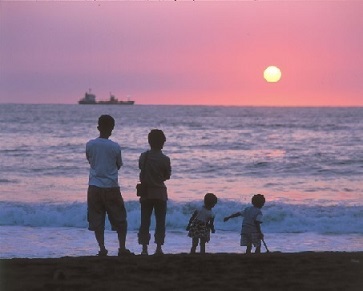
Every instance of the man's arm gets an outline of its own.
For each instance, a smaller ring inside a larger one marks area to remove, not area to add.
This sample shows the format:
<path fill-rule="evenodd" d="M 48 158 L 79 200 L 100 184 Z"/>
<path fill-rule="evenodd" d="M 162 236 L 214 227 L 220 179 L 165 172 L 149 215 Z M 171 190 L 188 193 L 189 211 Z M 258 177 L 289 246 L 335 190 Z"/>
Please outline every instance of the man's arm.
<path fill-rule="evenodd" d="M 116 163 L 116 165 L 118 170 L 120 170 L 120 169 L 123 164 L 121 150 L 120 146 L 119 149 L 117 156 Z"/>

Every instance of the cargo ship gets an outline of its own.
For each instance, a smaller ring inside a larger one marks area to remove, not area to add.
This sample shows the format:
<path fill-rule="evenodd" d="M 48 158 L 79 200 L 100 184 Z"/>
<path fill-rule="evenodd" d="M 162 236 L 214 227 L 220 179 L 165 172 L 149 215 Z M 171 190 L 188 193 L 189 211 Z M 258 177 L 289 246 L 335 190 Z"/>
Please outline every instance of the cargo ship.
<path fill-rule="evenodd" d="M 123 101 L 122 100 L 118 100 L 114 95 L 110 94 L 110 96 L 109 100 L 100 101 L 96 101 L 96 97 L 95 94 L 91 93 L 91 91 L 87 92 L 86 92 L 84 97 L 77 102 L 80 104 L 84 104 L 107 105 L 134 105 L 135 101 L 131 100 L 127 100 Z"/>

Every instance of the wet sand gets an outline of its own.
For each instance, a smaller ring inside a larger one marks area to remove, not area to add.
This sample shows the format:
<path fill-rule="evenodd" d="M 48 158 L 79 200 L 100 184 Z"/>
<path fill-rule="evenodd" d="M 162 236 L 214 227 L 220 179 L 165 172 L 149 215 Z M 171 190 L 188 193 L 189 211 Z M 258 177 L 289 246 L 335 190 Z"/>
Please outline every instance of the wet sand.
<path fill-rule="evenodd" d="M 254 255 L 234 254 L 210 254 L 202 255 L 174 254 L 158 256 L 96 257 L 71 257 L 36 259 L 0 259 L 0 291 L 20 290 L 149 290 L 255 290 L 340 290 L 359 291 L 363 290 L 363 252 L 346 253 L 342 252 L 305 252 L 303 253 L 274 253 Z"/>

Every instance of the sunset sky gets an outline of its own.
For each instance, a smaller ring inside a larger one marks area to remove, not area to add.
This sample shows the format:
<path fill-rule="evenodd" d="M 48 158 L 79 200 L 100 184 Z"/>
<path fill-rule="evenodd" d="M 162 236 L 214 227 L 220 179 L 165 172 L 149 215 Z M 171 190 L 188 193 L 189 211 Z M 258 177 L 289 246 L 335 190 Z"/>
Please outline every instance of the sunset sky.
<path fill-rule="evenodd" d="M 131 1 L 89 1 L 47 1 L 43 2 L 25 1 L 0 1 L 0 103 L 52 103 L 75 104 L 90 87 L 98 100 L 108 99 L 110 91 L 120 99 L 126 99 L 128 95 L 139 104 L 177 104 L 279 106 L 363 106 L 363 1 L 348 1 Z M 283 75 L 278 83 L 267 83 L 263 77 L 263 70 L 270 65 L 279 67 Z"/>

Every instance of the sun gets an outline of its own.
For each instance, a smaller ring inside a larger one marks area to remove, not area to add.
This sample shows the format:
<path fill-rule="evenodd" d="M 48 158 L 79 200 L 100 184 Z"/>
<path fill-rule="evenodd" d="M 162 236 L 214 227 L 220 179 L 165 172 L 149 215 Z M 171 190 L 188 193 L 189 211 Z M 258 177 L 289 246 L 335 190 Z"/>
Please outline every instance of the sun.
<path fill-rule="evenodd" d="M 277 82 L 281 79 L 281 71 L 278 67 L 274 66 L 268 66 L 264 71 L 264 79 L 268 82 L 272 83 Z"/>

